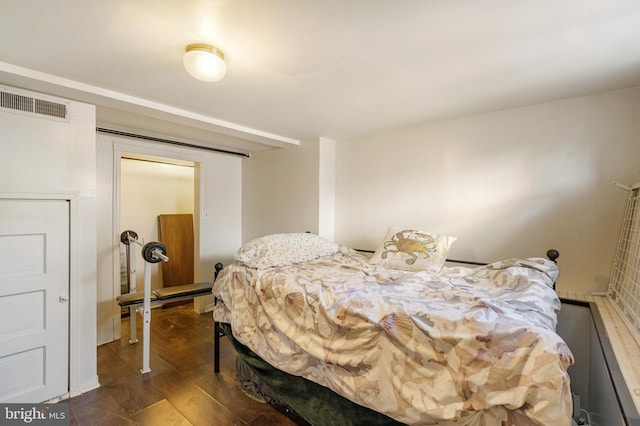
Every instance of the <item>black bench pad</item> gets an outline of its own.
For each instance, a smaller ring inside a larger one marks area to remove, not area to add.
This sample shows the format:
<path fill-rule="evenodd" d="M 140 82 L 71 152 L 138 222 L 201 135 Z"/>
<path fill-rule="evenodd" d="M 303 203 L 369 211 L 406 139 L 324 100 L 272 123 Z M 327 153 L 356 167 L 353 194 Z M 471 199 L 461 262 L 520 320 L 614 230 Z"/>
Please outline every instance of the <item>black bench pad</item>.
<path fill-rule="evenodd" d="M 213 284 L 208 282 L 199 282 L 201 283 L 196 283 L 176 286 L 166 287 L 152 291 L 157 298 L 157 300 L 163 300 L 187 296 L 194 296 L 210 294 L 212 290 Z"/>
<path fill-rule="evenodd" d="M 144 302 L 144 292 L 137 292 L 135 293 L 127 293 L 116 297 L 116 302 L 121 306 L 127 306 L 140 304 Z M 152 293 L 150 297 L 150 301 L 152 302 L 156 300 L 157 296 Z"/>

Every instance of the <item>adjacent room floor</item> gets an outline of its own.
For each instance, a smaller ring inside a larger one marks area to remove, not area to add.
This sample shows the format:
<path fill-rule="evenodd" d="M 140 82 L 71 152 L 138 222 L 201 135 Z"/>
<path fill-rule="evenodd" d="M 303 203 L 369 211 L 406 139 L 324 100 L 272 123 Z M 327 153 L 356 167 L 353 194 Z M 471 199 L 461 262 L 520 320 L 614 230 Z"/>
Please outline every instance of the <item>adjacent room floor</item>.
<path fill-rule="evenodd" d="M 150 372 L 144 375 L 140 373 L 142 362 L 142 341 L 141 320 L 138 315 L 138 344 L 129 345 L 129 318 L 124 318 L 122 324 L 122 339 L 98 347 L 98 373 L 101 387 L 69 400 L 72 425 L 284 425 L 293 425 L 304 423 L 294 417 L 271 406 L 254 401 L 239 390 L 235 382 L 235 352 L 226 338 L 221 338 L 221 373 L 213 373 L 213 320 L 211 314 L 198 315 L 193 312 L 191 303 L 166 309 L 159 308 L 152 311 L 151 336 Z"/>

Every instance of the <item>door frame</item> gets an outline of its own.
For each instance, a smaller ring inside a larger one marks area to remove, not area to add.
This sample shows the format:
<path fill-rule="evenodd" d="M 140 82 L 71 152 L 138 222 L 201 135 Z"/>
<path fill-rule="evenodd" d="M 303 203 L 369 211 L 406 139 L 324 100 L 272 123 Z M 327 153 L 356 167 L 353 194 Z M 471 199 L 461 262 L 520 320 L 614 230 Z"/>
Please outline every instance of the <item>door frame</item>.
<path fill-rule="evenodd" d="M 68 201 L 69 207 L 69 313 L 68 370 L 69 374 L 67 393 L 55 398 L 55 402 L 75 395 L 73 390 L 80 390 L 82 384 L 78 375 L 80 352 L 79 313 L 80 307 L 79 292 L 80 274 L 79 261 L 80 257 L 79 253 L 80 193 L 12 193 L 0 192 L 0 199 L 19 200 L 45 200 Z"/>
<path fill-rule="evenodd" d="M 194 211 L 193 215 L 194 225 L 194 276 L 198 277 L 200 273 L 199 255 L 200 239 L 199 235 L 200 207 L 200 201 L 204 190 L 200 176 L 201 165 L 198 156 L 198 152 L 191 148 L 167 146 L 129 138 L 111 136 L 113 161 L 112 211 L 113 240 L 112 269 L 113 312 L 112 310 L 113 340 L 121 339 L 121 312 L 120 307 L 115 301 L 115 297 L 120 294 L 120 270 L 121 266 L 119 254 L 120 246 L 120 219 L 121 163 L 122 157 L 131 154 L 146 156 L 169 160 L 186 161 L 194 164 Z M 198 305 L 195 311 L 205 309 Z"/>

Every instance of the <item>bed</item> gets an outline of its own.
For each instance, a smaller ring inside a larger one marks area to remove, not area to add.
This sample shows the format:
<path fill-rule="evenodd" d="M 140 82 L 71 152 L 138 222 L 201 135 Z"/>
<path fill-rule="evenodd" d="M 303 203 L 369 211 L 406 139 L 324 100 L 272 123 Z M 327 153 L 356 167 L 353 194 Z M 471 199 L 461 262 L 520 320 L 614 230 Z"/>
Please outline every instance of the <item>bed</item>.
<path fill-rule="evenodd" d="M 375 253 L 360 252 L 308 233 L 268 235 L 240 247 L 233 262 L 220 272 L 214 284 L 216 337 L 222 329 L 237 350 L 242 365 L 256 382 L 256 389 L 267 389 L 271 399 L 290 407 L 309 424 L 529 425 L 571 425 L 572 403 L 567 369 L 574 359 L 566 343 L 555 332 L 560 302 L 553 289 L 560 270 L 554 261 L 542 258 L 514 258 L 475 267 L 444 265 L 454 238 L 420 231 L 390 229 Z"/>

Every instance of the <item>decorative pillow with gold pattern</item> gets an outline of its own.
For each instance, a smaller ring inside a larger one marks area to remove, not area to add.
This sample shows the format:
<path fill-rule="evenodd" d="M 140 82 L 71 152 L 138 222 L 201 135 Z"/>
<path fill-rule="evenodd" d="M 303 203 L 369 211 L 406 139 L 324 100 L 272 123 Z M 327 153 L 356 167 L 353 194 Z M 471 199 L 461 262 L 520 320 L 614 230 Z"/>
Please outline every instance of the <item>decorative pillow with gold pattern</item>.
<path fill-rule="evenodd" d="M 411 271 L 428 271 L 439 272 L 445 262 L 451 247 L 457 238 L 413 229 L 401 229 L 389 228 L 385 238 L 369 261 L 372 264 L 380 265 L 389 268 Z"/>

